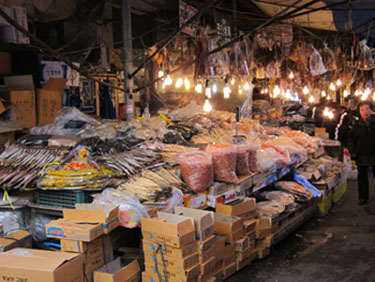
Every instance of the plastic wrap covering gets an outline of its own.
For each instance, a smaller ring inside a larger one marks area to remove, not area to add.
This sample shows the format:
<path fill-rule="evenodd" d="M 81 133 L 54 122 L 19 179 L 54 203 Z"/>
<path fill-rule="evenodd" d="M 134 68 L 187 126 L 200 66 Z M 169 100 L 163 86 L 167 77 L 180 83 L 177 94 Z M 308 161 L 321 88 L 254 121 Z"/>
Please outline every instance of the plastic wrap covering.
<path fill-rule="evenodd" d="M 80 138 L 71 136 L 51 135 L 45 135 L 47 134 L 39 135 L 34 135 L 30 134 L 32 135 L 27 135 L 17 139 L 16 144 L 19 144 L 27 146 L 57 146 L 74 147 L 80 140 Z"/>
<path fill-rule="evenodd" d="M 279 157 L 278 161 L 279 161 L 286 165 L 289 164 L 290 164 L 291 161 L 289 152 L 287 151 L 285 151 L 280 148 L 279 147 L 268 144 L 263 144 L 262 147 L 263 149 L 267 148 L 271 148 L 275 150 L 279 155 Z"/>
<path fill-rule="evenodd" d="M 275 150 L 272 148 L 266 148 L 264 149 L 258 149 L 256 153 L 257 161 L 257 165 L 261 172 L 262 171 L 266 171 L 274 167 L 279 159 L 279 153 Z"/>
<path fill-rule="evenodd" d="M 258 217 L 275 217 L 285 211 L 285 205 L 282 203 L 275 201 L 262 201 L 256 203 L 256 213 Z"/>
<path fill-rule="evenodd" d="M 329 48 L 327 44 L 325 44 L 324 48 L 321 54 L 324 66 L 326 67 L 327 71 L 331 71 L 336 69 L 337 68 L 335 58 L 333 51 Z"/>
<path fill-rule="evenodd" d="M 319 52 L 318 52 L 314 47 L 312 57 L 311 55 L 309 63 L 310 69 L 310 71 L 313 76 L 324 74 L 327 70 L 324 65 L 323 62 L 322 58 Z"/>
<path fill-rule="evenodd" d="M 218 145 L 208 145 L 206 148 L 206 152 L 212 156 L 214 168 L 214 179 L 220 181 L 229 182 L 233 183 L 238 181 L 236 173 L 236 147 L 232 145 L 216 144 Z"/>
<path fill-rule="evenodd" d="M 0 223 L 3 227 L 3 230 L 5 234 L 6 234 L 15 230 L 21 229 L 25 229 L 27 230 L 29 228 L 30 216 L 29 210 L 25 208 L 20 208 L 22 209 L 10 210 L 12 209 L 6 210 L 0 210 Z"/>
<path fill-rule="evenodd" d="M 253 148 L 252 147 L 245 144 L 242 144 L 237 146 L 237 158 L 236 171 L 237 175 L 247 175 L 251 174 L 250 166 L 249 161 L 249 152 L 251 152 Z"/>
<path fill-rule="evenodd" d="M 34 240 L 38 241 L 36 242 L 41 242 L 47 239 L 46 232 L 46 225 L 51 221 L 56 219 L 56 217 L 46 215 L 37 213 L 33 213 L 32 219 L 30 225 L 29 231 Z"/>
<path fill-rule="evenodd" d="M 47 134 L 75 136 L 89 124 L 94 125 L 99 125 L 100 123 L 94 119 L 84 114 L 74 107 L 64 107 L 58 111 L 52 123 L 47 125 L 38 127 L 34 127 L 30 129 L 31 134 Z"/>
<path fill-rule="evenodd" d="M 367 40 L 365 39 L 361 41 L 360 42 L 360 53 L 358 66 L 360 70 L 364 70 L 367 71 L 373 69 L 375 65 L 374 64 L 374 60 L 372 56 L 371 51 L 367 44 Z"/>
<path fill-rule="evenodd" d="M 291 194 L 281 191 L 265 191 L 261 193 L 261 196 L 265 198 L 270 201 L 275 201 L 281 203 L 286 206 L 287 206 L 290 204 L 294 203 L 294 196 Z"/>
<path fill-rule="evenodd" d="M 134 228 L 140 226 L 140 219 L 143 217 L 149 218 L 146 208 L 141 204 L 137 198 L 133 196 L 129 193 L 125 191 L 120 191 L 115 189 L 109 188 L 110 189 L 105 189 L 102 193 L 94 198 L 94 203 L 103 204 L 114 204 L 119 206 L 120 214 L 120 225 L 127 228 Z"/>
<path fill-rule="evenodd" d="M 95 137 L 97 136 L 103 139 L 110 139 L 115 138 L 117 133 L 115 129 L 105 124 L 97 125 L 87 124 L 82 131 L 79 132 L 78 135 L 83 138 Z"/>
<path fill-rule="evenodd" d="M 178 189 L 173 187 L 172 196 L 167 202 L 166 206 L 159 211 L 161 211 L 171 213 L 173 213 L 175 205 L 176 206 L 183 206 L 184 204 L 184 195 L 181 190 Z"/>
<path fill-rule="evenodd" d="M 242 45 L 242 43 L 236 43 L 232 49 L 232 51 L 230 55 L 230 58 L 232 63 L 230 68 L 232 76 L 233 75 L 246 75 L 246 76 L 250 75 L 250 67 L 248 63 L 247 56 L 246 58 L 245 52 L 250 53 L 249 49 L 249 45 L 245 41 Z M 246 50 L 242 50 L 243 47 Z"/>
<path fill-rule="evenodd" d="M 144 140 L 157 138 L 161 139 L 163 138 L 165 134 L 169 132 L 167 128 L 166 127 L 166 121 L 158 117 L 154 117 L 147 119 L 143 119 L 139 121 L 131 121 L 131 123 L 130 123 L 134 128 L 130 133 L 134 135 L 136 137 Z"/>
<path fill-rule="evenodd" d="M 197 192 L 201 192 L 207 189 L 213 182 L 214 175 L 213 168 L 213 163 L 211 155 L 201 152 L 197 152 L 195 153 L 187 153 L 180 156 L 180 163 L 181 173 L 184 180 L 188 187 L 192 190 Z"/>
<path fill-rule="evenodd" d="M 248 150 L 248 159 L 249 167 L 251 171 L 251 172 L 255 173 L 260 171 L 260 168 L 258 167 L 257 156 L 257 150 L 259 149 L 253 148 Z"/>
<path fill-rule="evenodd" d="M 179 108 L 168 113 L 168 116 L 173 120 L 185 120 L 193 117 L 198 114 L 199 114 L 203 111 L 203 107 L 197 104 L 196 103 L 195 101 L 191 101 L 189 104 L 184 107 L 180 108 Z"/>
<path fill-rule="evenodd" d="M 294 195 L 296 203 L 297 202 L 303 202 L 312 199 L 312 194 L 310 190 L 303 186 L 295 182 L 291 181 L 279 181 L 274 184 L 275 188 L 285 191 Z"/>
<path fill-rule="evenodd" d="M 306 150 L 301 146 L 299 145 L 290 138 L 285 136 L 282 136 L 275 139 L 267 141 L 266 143 L 270 145 L 272 145 L 278 147 L 282 150 L 287 151 L 290 155 L 295 154 L 300 155 L 304 155 L 306 154 Z"/>

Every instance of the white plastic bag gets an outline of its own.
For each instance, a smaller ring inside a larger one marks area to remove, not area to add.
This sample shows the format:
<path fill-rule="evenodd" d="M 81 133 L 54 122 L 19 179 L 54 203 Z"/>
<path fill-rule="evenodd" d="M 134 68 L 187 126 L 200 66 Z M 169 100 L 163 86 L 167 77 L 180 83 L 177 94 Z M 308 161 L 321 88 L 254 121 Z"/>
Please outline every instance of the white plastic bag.
<path fill-rule="evenodd" d="M 323 61 L 321 56 L 319 52 L 314 48 L 313 51 L 314 49 L 312 56 L 310 57 L 309 64 L 311 73 L 313 76 L 320 75 L 326 72 L 328 72 L 327 71 L 323 63 Z"/>
<path fill-rule="evenodd" d="M 270 169 L 274 166 L 276 166 L 276 163 L 279 158 L 279 153 L 272 148 L 267 148 L 263 149 L 258 149 L 257 152 L 257 165 L 262 172 Z"/>

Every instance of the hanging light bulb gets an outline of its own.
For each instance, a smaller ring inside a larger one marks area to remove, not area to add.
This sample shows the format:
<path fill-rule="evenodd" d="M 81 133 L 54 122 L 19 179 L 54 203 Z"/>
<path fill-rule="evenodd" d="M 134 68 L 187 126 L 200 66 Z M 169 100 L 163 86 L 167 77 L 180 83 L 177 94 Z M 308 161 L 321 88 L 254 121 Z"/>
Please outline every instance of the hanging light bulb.
<path fill-rule="evenodd" d="M 294 77 L 294 76 L 293 72 L 290 72 L 289 77 L 289 79 L 293 79 Z"/>
<path fill-rule="evenodd" d="M 241 86 L 239 86 L 238 93 L 240 95 L 244 94 L 243 93 L 243 88 L 242 90 Z"/>
<path fill-rule="evenodd" d="M 230 81 L 231 85 L 234 85 L 235 82 L 235 78 L 233 76 Z"/>
<path fill-rule="evenodd" d="M 341 86 L 342 84 L 341 80 L 339 78 L 336 83 L 337 86 Z"/>
<path fill-rule="evenodd" d="M 343 93 L 344 98 L 346 98 L 349 94 L 347 90 L 345 89 Z"/>
<path fill-rule="evenodd" d="M 224 94 L 224 98 L 226 99 L 230 98 L 230 95 L 231 91 L 229 87 L 229 86 L 226 85 L 223 90 Z"/>
<path fill-rule="evenodd" d="M 328 108 L 326 107 L 323 112 L 323 114 L 324 116 L 328 116 L 329 112 Z"/>
<path fill-rule="evenodd" d="M 165 85 L 168 86 L 172 85 L 173 81 L 170 75 L 168 74 L 166 78 L 165 79 Z"/>
<path fill-rule="evenodd" d="M 303 90 L 302 91 L 306 96 L 309 92 L 309 90 L 307 86 L 304 86 Z"/>
<path fill-rule="evenodd" d="M 355 96 L 359 96 L 362 95 L 362 91 L 357 89 L 355 92 Z"/>
<path fill-rule="evenodd" d="M 331 119 L 335 118 L 334 117 L 334 115 L 332 111 L 331 110 L 328 114 L 328 118 Z"/>
<path fill-rule="evenodd" d="M 322 98 L 323 97 L 327 97 L 325 96 L 327 95 L 325 91 L 323 90 L 321 93 Z"/>
<path fill-rule="evenodd" d="M 250 86 L 248 82 L 247 81 L 244 85 L 244 90 L 246 90 L 246 91 L 250 89 Z"/>
<path fill-rule="evenodd" d="M 218 89 L 218 87 L 216 83 L 213 83 L 212 86 L 212 91 L 214 94 L 217 93 Z"/>
<path fill-rule="evenodd" d="M 329 88 L 330 90 L 335 91 L 336 90 L 336 86 L 331 82 Z"/>
<path fill-rule="evenodd" d="M 310 95 L 309 99 L 308 100 L 310 104 L 311 102 L 311 104 L 315 102 L 315 99 L 313 95 Z"/>
<path fill-rule="evenodd" d="M 208 98 L 207 100 L 206 98 L 203 108 L 205 112 L 210 112 L 212 109 L 211 103 L 210 105 Z"/>
<path fill-rule="evenodd" d="M 158 76 L 160 78 L 164 76 L 164 71 L 160 70 L 159 69 Z"/>
<path fill-rule="evenodd" d="M 195 87 L 195 91 L 200 94 L 203 92 L 203 88 L 201 83 L 198 83 Z"/>
<path fill-rule="evenodd" d="M 264 93 L 268 93 L 269 92 L 268 88 L 265 88 Z"/>
<path fill-rule="evenodd" d="M 211 98 L 212 97 L 211 88 L 209 86 L 209 82 L 207 79 L 206 82 L 205 94 L 207 98 Z"/>
<path fill-rule="evenodd" d="M 276 85 L 276 86 L 273 90 L 274 98 L 276 98 L 279 94 L 280 96 L 281 91 L 278 85 Z"/>
<path fill-rule="evenodd" d="M 290 91 L 288 88 L 287 91 L 285 93 L 285 97 L 286 99 L 291 100 L 292 96 Z"/>
<path fill-rule="evenodd" d="M 180 88 L 183 84 L 183 80 L 184 79 L 180 78 L 176 81 L 175 87 L 176 85 L 176 88 Z"/>
<path fill-rule="evenodd" d="M 369 96 L 371 92 L 369 88 L 366 88 L 364 92 L 364 96 L 365 95 Z"/>
<path fill-rule="evenodd" d="M 331 100 L 331 96 L 329 94 L 327 97 L 328 102 L 329 101 Z"/>
<path fill-rule="evenodd" d="M 184 80 L 185 89 L 188 90 L 190 90 L 191 84 L 190 86 L 190 82 L 186 77 Z"/>

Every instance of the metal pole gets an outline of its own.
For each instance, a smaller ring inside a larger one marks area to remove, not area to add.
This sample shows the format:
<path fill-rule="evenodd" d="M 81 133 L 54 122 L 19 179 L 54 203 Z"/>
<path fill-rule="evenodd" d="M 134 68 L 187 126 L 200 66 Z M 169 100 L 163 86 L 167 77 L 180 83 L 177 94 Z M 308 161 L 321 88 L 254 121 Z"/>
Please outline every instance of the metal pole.
<path fill-rule="evenodd" d="M 123 41 L 124 63 L 124 78 L 125 100 L 125 119 L 128 120 L 132 119 L 134 116 L 134 102 L 132 93 L 133 85 L 133 79 L 129 77 L 133 66 L 132 41 L 131 11 L 131 0 L 122 0 L 122 27 Z"/>
<path fill-rule="evenodd" d="M 234 22 L 233 25 L 233 36 L 234 38 L 238 36 L 237 27 L 237 0 L 232 0 L 232 8 L 233 12 L 232 10 L 233 22 Z"/>

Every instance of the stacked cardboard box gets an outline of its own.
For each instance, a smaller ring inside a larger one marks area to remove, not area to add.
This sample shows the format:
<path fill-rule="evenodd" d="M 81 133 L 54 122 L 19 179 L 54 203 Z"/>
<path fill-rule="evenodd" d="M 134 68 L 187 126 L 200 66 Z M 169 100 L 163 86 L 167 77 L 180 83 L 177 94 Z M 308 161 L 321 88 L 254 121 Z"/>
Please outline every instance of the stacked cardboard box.
<path fill-rule="evenodd" d="M 239 217 L 234 216 L 215 213 L 214 216 L 214 231 L 216 235 L 219 235 L 224 236 L 227 243 L 232 244 L 243 236 L 243 220 Z"/>
<path fill-rule="evenodd" d="M 217 280 L 221 280 L 223 278 L 224 272 L 224 268 L 225 248 L 225 237 L 221 236 L 215 236 L 214 251 L 215 249 L 215 271 L 214 276 L 215 276 Z"/>
<path fill-rule="evenodd" d="M 216 262 L 215 255 L 214 242 L 215 244 L 214 228 L 213 213 L 211 212 L 187 208 L 181 207 L 175 207 L 175 214 L 184 216 L 192 218 L 194 222 L 196 235 L 198 258 L 200 265 L 198 281 L 206 282 L 211 279 L 214 275 Z"/>
<path fill-rule="evenodd" d="M 255 231 L 256 243 L 257 257 L 261 259 L 268 255 L 270 251 L 271 242 L 272 238 L 271 235 L 271 218 L 267 217 L 256 218 L 256 227 Z"/>
<path fill-rule="evenodd" d="M 244 232 L 245 234 L 249 239 L 250 255 L 249 260 L 250 262 L 254 260 L 257 256 L 257 251 L 255 247 L 256 243 L 256 224 L 257 220 L 255 219 L 250 219 L 252 220 L 248 220 L 244 221 Z"/>
<path fill-rule="evenodd" d="M 233 244 L 227 244 L 226 246 L 225 244 L 224 255 L 224 262 L 223 279 L 226 279 L 232 275 L 236 272 L 236 264 L 235 249 L 235 245 Z"/>
<path fill-rule="evenodd" d="M 117 206 L 111 205 L 77 204 L 75 210 L 63 210 L 64 219 L 55 220 L 46 225 L 47 236 L 61 239 L 61 250 L 63 251 L 83 254 L 83 270 L 85 281 L 93 281 L 93 275 L 96 270 L 108 263 L 113 259 L 113 253 L 111 241 L 109 233 L 119 226 L 118 214 L 119 210 Z"/>
<path fill-rule="evenodd" d="M 94 282 L 130 282 L 139 281 L 140 272 L 140 268 L 137 260 L 133 260 L 132 262 L 125 266 L 121 266 L 121 259 L 117 257 L 117 259 L 107 264 L 101 268 L 94 272 Z"/>
<path fill-rule="evenodd" d="M 5 252 L 11 249 L 23 247 L 21 248 L 32 248 L 32 239 L 30 233 L 24 230 L 17 230 L 5 235 L 1 236 L 0 239 L 0 252 Z"/>
<path fill-rule="evenodd" d="M 171 282 L 178 281 L 185 282 L 196 281 L 199 275 L 201 267 L 199 263 L 198 257 L 196 235 L 193 218 L 184 216 L 158 212 L 156 218 L 142 218 L 141 220 L 145 261 L 145 272 L 142 273 L 142 281 L 159 281 L 166 278 Z"/>

